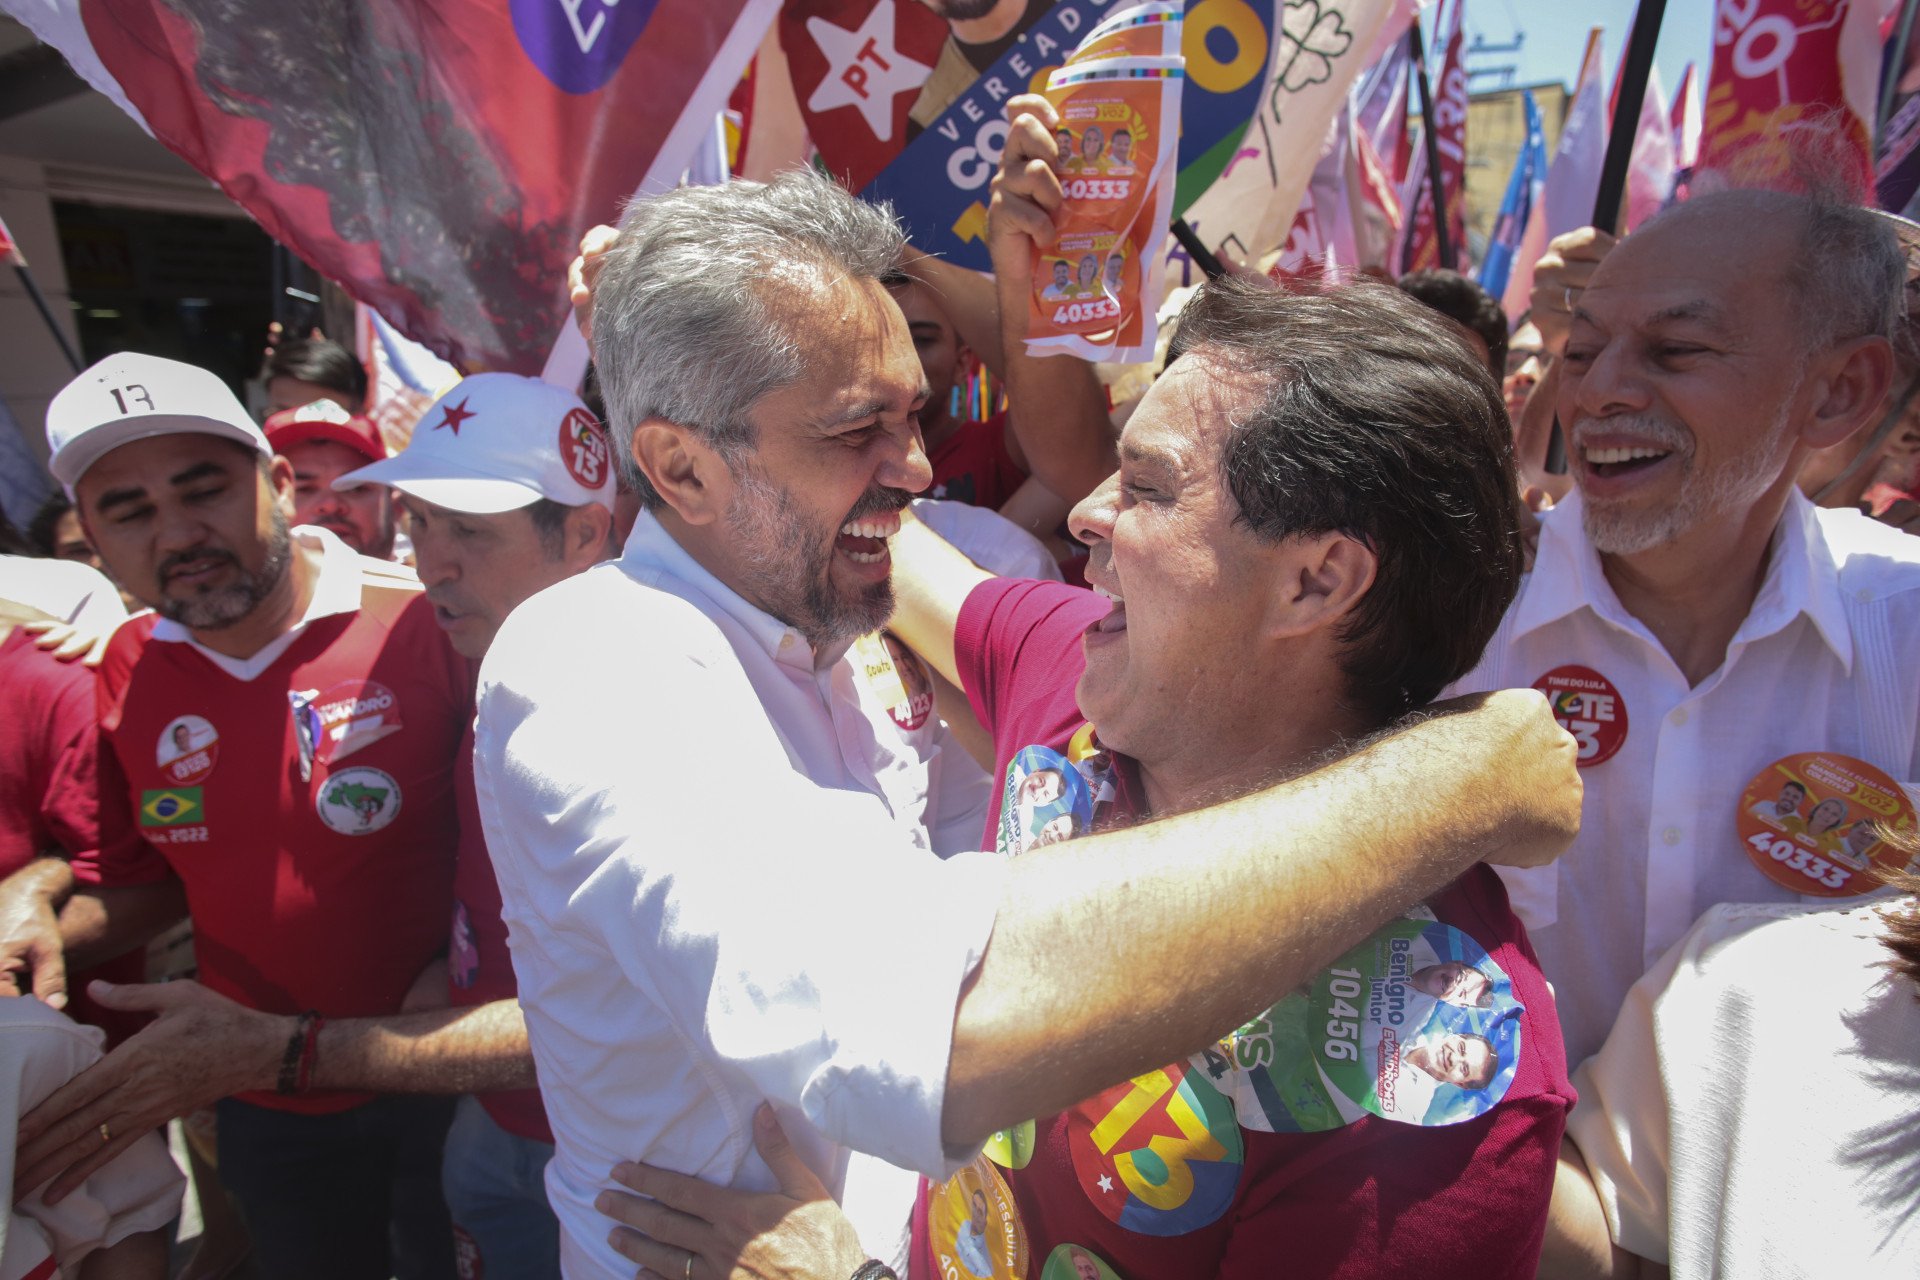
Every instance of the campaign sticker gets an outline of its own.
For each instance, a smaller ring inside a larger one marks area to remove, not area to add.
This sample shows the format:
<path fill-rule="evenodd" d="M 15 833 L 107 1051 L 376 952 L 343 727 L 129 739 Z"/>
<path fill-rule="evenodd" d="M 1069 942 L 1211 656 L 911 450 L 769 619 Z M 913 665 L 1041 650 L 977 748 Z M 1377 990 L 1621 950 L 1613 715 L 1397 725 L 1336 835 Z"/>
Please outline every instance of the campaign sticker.
<path fill-rule="evenodd" d="M 1870 869 L 1911 870 L 1909 858 L 1880 839 L 1882 827 L 1899 833 L 1914 829 L 1915 810 L 1898 784 L 1882 771 L 1860 760 L 1832 753 L 1815 752 L 1790 755 L 1764 768 L 1742 791 L 1737 812 L 1737 830 L 1750 861 L 1768 878 L 1794 892 L 1817 897 L 1849 897 L 1881 887 L 1881 882 Z"/>
<path fill-rule="evenodd" d="M 352 680 L 336 684 L 315 696 L 310 702 L 311 714 L 319 719 L 314 748 L 315 758 L 322 763 L 337 762 L 403 729 L 398 698 L 386 685 L 370 680 Z"/>
<path fill-rule="evenodd" d="M 563 463 L 573 479 L 585 489 L 598 490 L 604 487 L 609 477 L 611 458 L 605 432 L 592 414 L 583 409 L 573 409 L 562 419 L 558 445 Z"/>
<path fill-rule="evenodd" d="M 1037 744 L 1018 751 L 1008 765 L 996 845 L 999 852 L 1009 857 L 1083 834 L 1091 828 L 1094 799 L 1082 772 L 1057 751 Z"/>
<path fill-rule="evenodd" d="M 1029 1120 L 1011 1128 L 997 1131 L 989 1137 L 983 1147 L 984 1153 L 992 1162 L 1001 1167 L 1013 1170 L 1023 1169 L 1031 1160 L 1035 1146 L 1036 1132 L 1034 1121 Z"/>
<path fill-rule="evenodd" d="M 950 1178 L 932 1188 L 929 1207 L 929 1226 L 941 1276 L 971 1277 L 975 1280 L 1025 1280 L 1028 1264 L 1028 1248 L 1023 1227 L 1009 1187 L 991 1162 L 977 1157 Z"/>
<path fill-rule="evenodd" d="M 1582 768 L 1598 765 L 1611 758 L 1623 745 L 1628 733 L 1628 715 L 1625 700 L 1606 677 L 1585 666 L 1566 665 L 1547 672 L 1532 687 L 1547 696 L 1556 722 L 1576 739 L 1579 749 L 1575 764 Z"/>
<path fill-rule="evenodd" d="M 181 787 L 155 790 L 142 790 L 139 808 L 143 827 L 170 827 L 188 823 L 204 822 L 205 818 L 201 787 Z"/>
<path fill-rule="evenodd" d="M 1119 1280 L 1109 1264 L 1097 1254 L 1083 1246 L 1071 1243 L 1065 1243 L 1056 1247 L 1048 1256 L 1041 1273 L 1040 1280 Z"/>
<path fill-rule="evenodd" d="M 403 800 L 400 787 L 390 774 L 377 768 L 357 766 L 332 773 L 316 793 L 316 812 L 326 826 L 343 834 L 357 836 L 372 834 L 390 825 L 398 815 Z"/>
<path fill-rule="evenodd" d="M 1311 986 L 1307 1032 L 1317 1068 L 1331 1089 L 1330 1100 L 1350 1122 L 1362 1111 L 1394 1121 L 1426 1127 L 1459 1123 L 1484 1114 L 1506 1096 L 1522 1050 L 1522 1004 L 1515 998 L 1508 975 L 1464 932 L 1434 920 L 1406 919 L 1391 924 L 1322 972 Z"/>
<path fill-rule="evenodd" d="M 921 729 L 932 715 L 935 701 L 935 692 L 930 673 L 924 662 L 892 633 L 884 633 L 882 638 L 899 679 L 902 700 L 889 705 L 889 716 L 903 731 L 912 732 Z"/>
<path fill-rule="evenodd" d="M 479 957 L 466 905 L 455 899 L 450 933 L 449 966 L 450 978 L 454 986 L 463 990 L 471 987 L 478 973 Z"/>
<path fill-rule="evenodd" d="M 156 747 L 156 762 L 173 784 L 186 786 L 202 782 L 210 775 L 217 759 L 219 740 L 218 733 L 204 717 L 189 714 L 176 717 L 163 728 Z"/>
<path fill-rule="evenodd" d="M 1102 1214 L 1124 1229 L 1151 1236 L 1176 1236 L 1198 1230 L 1219 1219 L 1233 1201 L 1244 1162 L 1243 1137 L 1231 1102 L 1202 1075 L 1176 1063 L 1106 1090 L 1068 1112 L 1068 1145 L 1080 1187 Z"/>

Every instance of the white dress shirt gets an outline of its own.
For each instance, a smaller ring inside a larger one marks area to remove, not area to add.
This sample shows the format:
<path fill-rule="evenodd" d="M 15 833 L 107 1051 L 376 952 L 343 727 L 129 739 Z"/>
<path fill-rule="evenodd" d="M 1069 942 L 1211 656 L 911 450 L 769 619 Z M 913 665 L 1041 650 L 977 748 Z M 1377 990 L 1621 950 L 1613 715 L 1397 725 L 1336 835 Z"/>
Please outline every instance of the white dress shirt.
<path fill-rule="evenodd" d="M 1563 664 L 1588 667 L 1610 681 L 1625 702 L 1629 730 L 1616 755 L 1581 771 L 1585 789 L 1582 828 L 1571 849 L 1555 864 L 1534 870 L 1500 870 L 1556 992 L 1570 1064 L 1598 1049 L 1630 987 L 1710 906 L 1728 901 L 1814 901 L 1778 885 L 1750 863 L 1736 829 L 1744 787 L 1768 765 L 1793 753 L 1821 750 L 1859 758 L 1905 785 L 1920 777 L 1920 661 L 1915 661 L 1914 638 L 1920 635 L 1920 540 L 1848 511 L 1819 510 L 1795 492 L 1776 530 L 1762 587 L 1719 669 L 1693 687 L 1649 630 L 1623 608 L 1582 528 L 1578 494 L 1546 515 L 1533 569 L 1478 666 L 1452 692 L 1529 686 Z"/>
<path fill-rule="evenodd" d="M 751 1113 L 770 1099 L 797 1148 L 837 1194 L 853 1146 L 904 1167 L 943 1177 L 955 1163 L 939 1135 L 955 1007 L 990 935 L 1005 867 L 991 854 L 932 855 L 977 847 L 984 822 L 984 774 L 941 765 L 961 752 L 933 714 L 904 731 L 846 654 L 815 656 L 800 634 L 749 604 L 695 562 L 650 515 L 641 515 L 621 557 L 538 594 L 510 615 L 481 669 L 475 764 L 482 821 L 499 881 L 519 989 L 557 1149 L 545 1179 L 563 1228 L 562 1267 L 570 1277 L 631 1277 L 633 1267 L 604 1244 L 611 1223 L 591 1207 L 614 1162 L 632 1157 L 736 1188 L 770 1190 L 772 1178 L 751 1147 Z M 897 1238 L 906 1205 L 887 1208 Z"/>
<path fill-rule="evenodd" d="M 1805 907 L 1765 904 L 1716 906 L 1633 988 L 1604 1047 L 1575 1074 L 1580 1099 L 1567 1125 L 1593 1176 L 1615 1244 L 1671 1268 L 1674 1280 L 1761 1276 L 1777 1280 L 1908 1279 L 1920 1274 L 1920 1216 L 1913 1212 L 1913 1171 L 1920 1166 L 1920 1127 L 1913 1116 L 1920 1083 L 1920 1004 L 1912 982 L 1888 973 L 1884 921 L 1876 906 Z"/>

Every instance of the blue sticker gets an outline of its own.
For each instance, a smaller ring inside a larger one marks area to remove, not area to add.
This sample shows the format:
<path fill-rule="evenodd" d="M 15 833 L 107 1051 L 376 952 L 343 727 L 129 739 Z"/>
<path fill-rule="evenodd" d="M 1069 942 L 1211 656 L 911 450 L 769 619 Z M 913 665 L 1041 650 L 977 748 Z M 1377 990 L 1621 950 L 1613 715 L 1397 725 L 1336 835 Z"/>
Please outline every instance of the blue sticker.
<path fill-rule="evenodd" d="M 1046 746 L 1030 746 L 1018 752 L 1009 763 L 1003 794 L 996 848 L 1008 857 L 1087 833 L 1092 825 L 1094 798 L 1083 772 L 1060 753 Z"/>

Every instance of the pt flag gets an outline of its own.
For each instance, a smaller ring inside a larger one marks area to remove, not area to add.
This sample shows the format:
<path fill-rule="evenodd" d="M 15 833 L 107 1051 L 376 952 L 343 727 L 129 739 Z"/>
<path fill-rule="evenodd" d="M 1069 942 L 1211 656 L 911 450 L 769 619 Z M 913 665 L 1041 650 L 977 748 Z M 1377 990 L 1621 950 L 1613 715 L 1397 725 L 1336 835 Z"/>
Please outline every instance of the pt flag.
<path fill-rule="evenodd" d="M 1408 211 L 1401 272 L 1445 267 L 1458 269 L 1466 265 L 1465 208 L 1466 127 L 1468 111 L 1468 76 L 1464 64 L 1463 0 L 1454 0 L 1444 39 L 1440 73 L 1432 81 L 1432 120 L 1422 124 L 1431 131 L 1437 148 L 1452 262 L 1440 262 L 1435 228 L 1431 179 L 1417 159 L 1413 168 L 1422 170 L 1417 189 L 1412 185 L 1411 170 L 1405 198 Z"/>
<path fill-rule="evenodd" d="M 1856 197 L 1865 198 L 1872 184 L 1871 150 L 1882 50 L 1879 33 L 1882 22 L 1896 11 L 1900 0 L 1717 0 L 1714 19 L 1714 55 L 1708 85 L 1697 171 L 1733 168 L 1744 186 L 1798 186 L 1796 139 L 1809 121 L 1836 111 L 1846 148 L 1845 175 Z"/>
<path fill-rule="evenodd" d="M 216 183 L 278 240 L 426 347 L 463 367 L 538 372 L 566 303 L 564 270 L 585 227 L 612 219 L 636 188 L 670 186 L 687 167 L 778 12 L 776 0 L 112 0 L 0 0 L 0 7 L 61 51 L 84 76 L 131 110 L 154 136 Z"/>

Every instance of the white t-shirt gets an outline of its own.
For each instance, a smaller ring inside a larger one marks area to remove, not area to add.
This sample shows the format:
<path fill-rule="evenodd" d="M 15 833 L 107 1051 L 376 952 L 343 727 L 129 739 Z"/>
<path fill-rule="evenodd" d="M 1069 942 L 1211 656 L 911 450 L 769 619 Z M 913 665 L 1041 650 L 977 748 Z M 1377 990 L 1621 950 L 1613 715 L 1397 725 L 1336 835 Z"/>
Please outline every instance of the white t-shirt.
<path fill-rule="evenodd" d="M 1636 1254 L 1669 1265 L 1676 1280 L 1722 1276 L 1864 1280 L 1920 1277 L 1920 1213 L 1914 1212 L 1920 1155 L 1920 1006 L 1913 983 L 1888 973 L 1879 908 L 1760 904 L 1716 906 L 1633 988 L 1605 1045 L 1574 1077 L 1580 1100 L 1567 1126 L 1593 1174 L 1615 1243 Z"/>
<path fill-rule="evenodd" d="M 1766 576 L 1719 669 L 1693 687 L 1645 625 L 1624 610 L 1582 529 L 1579 494 L 1546 514 L 1535 565 L 1478 666 L 1452 692 L 1532 686 L 1551 670 L 1579 666 L 1611 682 L 1625 711 L 1626 733 L 1612 757 L 1580 770 L 1585 789 L 1581 830 L 1567 853 L 1546 868 L 1500 871 L 1555 990 L 1570 1065 L 1599 1048 L 1630 986 L 1709 908 L 1721 902 L 1812 901 L 1771 880 L 1752 864 L 1737 831 L 1747 784 L 1769 766 L 1792 754 L 1822 750 L 1856 758 L 1909 785 L 1920 776 L 1920 666 L 1912 648 L 1920 630 L 1920 540 L 1849 511 L 1819 510 L 1794 493 L 1776 531 Z"/>
<path fill-rule="evenodd" d="M 643 513 L 621 557 L 540 593 L 512 613 L 481 668 L 475 762 L 480 808 L 556 1150 L 545 1180 L 563 1229 L 562 1262 L 568 1277 L 631 1277 L 633 1267 L 604 1243 L 611 1223 L 592 1207 L 615 1162 L 632 1157 L 721 1184 L 768 1191 L 774 1182 L 751 1148 L 751 1113 L 769 1099 L 804 1159 L 838 1193 L 854 1146 L 905 1168 L 943 1177 L 956 1161 L 939 1137 L 955 1007 L 992 931 L 1005 865 L 991 854 L 931 855 L 978 848 L 987 797 L 982 770 L 942 768 L 963 753 L 932 713 L 901 726 L 848 654 L 814 656 L 803 637 L 729 591 Z M 862 1236 L 871 1250 L 894 1257 L 907 1211 L 893 1179 Z"/>
<path fill-rule="evenodd" d="M 162 1228 L 177 1214 L 185 1182 L 157 1132 L 142 1138 L 56 1205 L 46 1206 L 37 1190 L 0 1219 L 0 1280 L 22 1280 L 53 1257 L 62 1273 L 71 1275 L 88 1254 L 138 1233 Z M 76 1023 L 32 997 L 0 998 L 0 1186 L 12 1193 L 17 1125 L 20 1117 L 102 1056 L 103 1032 Z"/>

